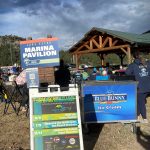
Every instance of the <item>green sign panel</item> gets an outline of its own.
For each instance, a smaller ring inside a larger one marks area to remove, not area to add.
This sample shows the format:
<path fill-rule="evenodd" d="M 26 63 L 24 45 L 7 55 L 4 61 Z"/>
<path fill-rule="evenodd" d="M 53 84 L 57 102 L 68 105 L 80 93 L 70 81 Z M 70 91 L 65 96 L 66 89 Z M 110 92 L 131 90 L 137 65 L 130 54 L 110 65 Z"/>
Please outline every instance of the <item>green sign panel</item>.
<path fill-rule="evenodd" d="M 32 97 L 33 115 L 32 119 L 34 144 L 34 150 L 69 150 L 67 149 L 76 150 L 80 150 L 81 146 L 80 145 L 79 126 L 77 109 L 76 100 L 76 96 L 55 96 L 51 97 Z"/>

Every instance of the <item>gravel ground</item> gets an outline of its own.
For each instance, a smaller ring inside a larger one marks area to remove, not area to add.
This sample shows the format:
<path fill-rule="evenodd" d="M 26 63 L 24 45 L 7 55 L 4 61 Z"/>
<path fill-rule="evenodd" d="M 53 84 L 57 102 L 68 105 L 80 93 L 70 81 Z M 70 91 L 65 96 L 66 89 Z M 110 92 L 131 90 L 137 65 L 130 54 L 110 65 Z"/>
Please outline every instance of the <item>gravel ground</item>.
<path fill-rule="evenodd" d="M 89 125 L 89 133 L 84 133 L 83 136 L 84 142 L 84 146 L 85 150 L 149 150 L 150 148 L 150 124 L 136 124 L 137 128 L 137 132 L 133 134 L 132 129 L 133 129 L 131 124 L 111 123 L 107 123 L 109 124 L 93 124 Z M 8 114 L 4 115 L 3 116 L 4 103 L 0 103 L 0 150 L 28 150 L 30 149 L 29 128 L 29 118 L 27 118 L 22 112 L 18 117 L 10 107 L 8 111 Z M 150 97 L 147 102 L 147 106 L 148 118 L 150 121 Z"/>

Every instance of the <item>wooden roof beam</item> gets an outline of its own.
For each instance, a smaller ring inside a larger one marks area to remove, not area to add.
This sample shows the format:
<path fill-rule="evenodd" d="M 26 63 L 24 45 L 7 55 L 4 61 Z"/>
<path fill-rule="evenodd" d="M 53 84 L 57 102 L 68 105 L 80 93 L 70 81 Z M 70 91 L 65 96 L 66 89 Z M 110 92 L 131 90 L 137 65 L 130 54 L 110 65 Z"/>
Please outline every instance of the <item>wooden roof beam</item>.
<path fill-rule="evenodd" d="M 91 49 L 89 45 L 85 45 L 85 46 L 88 50 L 92 50 Z"/>
<path fill-rule="evenodd" d="M 98 49 L 99 47 L 100 49 L 100 46 L 96 41 L 95 39 L 92 39 L 92 41 Z"/>
<path fill-rule="evenodd" d="M 107 36 L 102 45 L 102 47 L 106 47 L 105 46 L 109 40 L 109 38 Z"/>
<path fill-rule="evenodd" d="M 76 53 L 78 54 L 83 54 L 95 52 L 109 51 L 116 49 L 126 48 L 130 46 L 128 45 L 122 45 L 118 46 L 108 47 L 97 49 L 99 48 L 95 49 L 91 50 L 93 51 L 89 50 L 83 50 Z M 76 54 L 75 52 L 74 54 Z"/>
<path fill-rule="evenodd" d="M 82 49 L 85 45 L 87 45 L 89 41 L 86 42 L 78 48 L 75 52 L 77 52 Z"/>
<path fill-rule="evenodd" d="M 108 37 L 109 41 L 109 46 L 112 47 L 112 38 L 110 37 Z"/>
<path fill-rule="evenodd" d="M 123 49 L 125 48 L 119 48 L 127 55 L 128 55 L 127 50 Z"/>
<path fill-rule="evenodd" d="M 115 46 L 117 44 L 118 40 L 114 40 L 116 41 L 113 41 L 112 46 Z"/>
<path fill-rule="evenodd" d="M 99 36 L 99 43 L 101 49 L 102 47 L 102 36 Z"/>
<path fill-rule="evenodd" d="M 94 35 L 94 36 L 90 38 L 90 40 L 89 40 L 79 47 L 75 52 L 77 52 L 83 48 L 84 46 L 88 44 L 91 39 L 93 39 L 98 35 Z"/>
<path fill-rule="evenodd" d="M 91 38 L 90 41 L 90 49 L 93 49 L 93 43 Z"/>

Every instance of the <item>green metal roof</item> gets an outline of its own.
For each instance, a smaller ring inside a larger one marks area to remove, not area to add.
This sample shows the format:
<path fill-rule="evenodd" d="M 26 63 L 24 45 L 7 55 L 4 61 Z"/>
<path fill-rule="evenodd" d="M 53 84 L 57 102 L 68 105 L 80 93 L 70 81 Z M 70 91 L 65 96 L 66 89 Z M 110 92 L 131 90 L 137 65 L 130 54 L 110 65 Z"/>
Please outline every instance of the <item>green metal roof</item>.
<path fill-rule="evenodd" d="M 121 39 L 123 39 L 129 42 L 137 43 L 150 44 L 150 33 L 140 34 L 136 34 L 132 33 L 124 32 L 113 30 L 105 29 L 101 28 L 97 28 L 96 27 L 92 28 L 92 30 L 96 30 L 100 32 L 105 32 L 110 35 L 117 37 Z"/>
<path fill-rule="evenodd" d="M 80 47 L 83 43 L 84 42 L 90 38 L 88 37 L 92 37 L 90 36 L 98 33 L 94 33 L 96 32 L 105 33 L 111 36 L 121 39 L 130 43 L 134 45 L 136 44 L 136 46 L 146 46 L 146 47 L 148 46 L 149 48 L 150 44 L 150 32 L 142 33 L 144 34 L 139 34 L 124 32 L 113 30 L 106 29 L 102 28 L 98 28 L 94 27 L 84 35 L 84 37 L 71 47 L 69 50 L 71 52 L 75 51 L 78 47 Z"/>

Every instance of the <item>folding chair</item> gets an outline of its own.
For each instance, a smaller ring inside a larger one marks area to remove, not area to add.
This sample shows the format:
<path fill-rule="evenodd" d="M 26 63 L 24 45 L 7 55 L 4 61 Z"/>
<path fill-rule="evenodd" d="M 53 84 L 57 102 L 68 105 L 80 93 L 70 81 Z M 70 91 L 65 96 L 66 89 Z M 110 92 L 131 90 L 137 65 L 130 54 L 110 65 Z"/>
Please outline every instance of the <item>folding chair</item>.
<path fill-rule="evenodd" d="M 13 109 L 18 116 L 21 109 L 21 105 L 23 100 L 23 98 L 26 96 L 29 101 L 29 96 L 28 92 L 23 93 L 21 90 L 22 87 L 18 86 L 16 82 L 14 80 L 13 84 L 13 87 L 11 87 L 11 93 L 10 91 L 8 95 L 7 93 L 8 97 L 7 95 L 7 100 L 3 101 L 5 102 L 4 114 L 5 114 L 7 113 L 10 106 L 10 104 L 13 108 Z M 29 112 L 29 104 L 27 104 L 27 108 L 25 109 L 27 109 L 25 114 L 28 118 Z M 25 96 L 24 95 L 25 93 Z"/>
<path fill-rule="evenodd" d="M 16 107 L 12 100 L 12 97 L 9 95 L 11 95 L 9 90 L 7 89 L 3 83 L 1 83 L 0 88 L 1 96 L 3 97 L 1 97 L 3 102 L 5 102 L 4 113 L 5 114 L 6 114 L 10 105 L 11 105 L 13 109 L 15 112 L 16 114 Z"/>
<path fill-rule="evenodd" d="M 11 95 L 10 92 L 8 93 L 8 90 L 6 90 L 8 94 L 7 93 L 7 99 L 3 102 L 5 102 L 4 114 L 6 114 L 8 111 L 10 105 L 11 105 L 16 114 L 19 115 L 20 110 L 22 101 L 23 101 L 24 96 L 22 95 L 25 93 L 22 93 L 20 88 L 14 80 L 13 88 L 10 89 L 12 89 L 11 91 Z M 28 117 L 29 104 L 28 106 L 27 104 L 27 108 L 26 115 Z M 28 97 L 28 93 L 26 96 Z"/>
<path fill-rule="evenodd" d="M 26 96 L 28 103 L 27 101 L 26 111 L 26 115 L 28 118 L 29 104 L 29 98 L 28 89 L 24 87 L 26 85 L 20 85 L 22 86 L 17 85 L 16 81 L 14 81 L 15 88 L 14 89 L 12 95 L 12 99 L 14 99 L 14 101 L 19 102 L 19 107 L 17 107 L 17 113 L 16 111 L 17 115 L 18 115 L 21 109 L 19 108 L 21 108 L 21 104 L 23 100 L 25 97 Z M 22 88 L 25 88 L 26 90 L 26 92 L 24 92 L 20 89 Z"/>

